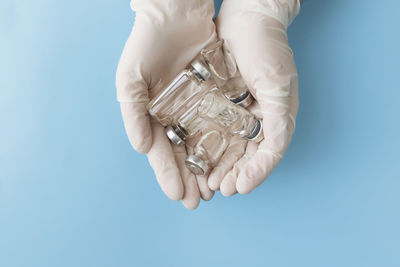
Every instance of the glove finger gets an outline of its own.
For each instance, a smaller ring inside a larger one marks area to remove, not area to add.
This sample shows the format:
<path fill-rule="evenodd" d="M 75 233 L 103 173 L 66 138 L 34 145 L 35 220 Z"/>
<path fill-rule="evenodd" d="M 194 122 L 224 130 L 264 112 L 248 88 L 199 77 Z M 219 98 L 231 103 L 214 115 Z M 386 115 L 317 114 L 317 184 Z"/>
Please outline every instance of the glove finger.
<path fill-rule="evenodd" d="M 229 171 L 233 168 L 234 164 L 244 155 L 247 142 L 246 140 L 239 138 L 231 138 L 231 142 L 221 158 L 218 164 L 212 171 L 209 176 L 208 181 L 208 187 L 212 190 L 216 190 L 220 189 L 221 182 Z"/>
<path fill-rule="evenodd" d="M 297 89 L 297 76 L 293 74 L 278 80 L 271 79 L 267 80 L 261 79 L 254 83 L 257 93 L 259 105 L 263 120 L 263 125 L 264 139 L 260 144 L 257 151 L 247 162 L 241 169 L 237 181 L 236 188 L 239 193 L 244 194 L 250 193 L 253 189 L 263 182 L 270 174 L 280 161 L 291 140 L 295 125 L 294 124 L 297 113 L 298 106 Z M 284 88 L 282 91 L 276 91 L 276 87 Z M 290 95 L 286 96 L 285 90 Z"/>
<path fill-rule="evenodd" d="M 151 129 L 149 116 L 146 108 L 144 103 L 127 103 L 121 102 L 120 104 L 121 110 L 126 132 L 130 142 L 133 148 L 140 153 L 146 153 L 149 151 L 152 144 L 152 133 Z"/>
<path fill-rule="evenodd" d="M 239 175 L 237 180 L 236 187 L 237 191 L 241 194 L 247 194 L 249 193 L 266 179 L 280 161 L 280 157 L 271 151 L 258 150 L 256 154 L 247 161 L 242 168 Z"/>
<path fill-rule="evenodd" d="M 242 166 L 236 183 L 236 188 L 239 193 L 244 194 L 249 193 L 267 178 L 280 161 L 291 140 L 295 125 L 294 126 L 298 108 L 297 78 L 290 85 L 290 97 L 274 97 L 270 96 L 262 98 L 263 100 L 260 105 L 260 109 L 263 119 L 264 140 L 260 144 L 256 153 L 247 160 L 246 164 Z"/>
<path fill-rule="evenodd" d="M 163 191 L 170 199 L 175 200 L 181 200 L 183 196 L 184 189 L 179 168 L 178 168 L 174 153 L 172 149 L 171 145 L 164 132 L 164 128 L 158 124 L 152 124 L 153 139 L 153 143 L 147 155 L 149 162 L 153 169 L 155 173 L 158 182 L 160 186 Z"/>
<path fill-rule="evenodd" d="M 196 177 L 198 186 L 200 191 L 201 198 L 206 201 L 210 201 L 213 197 L 215 193 L 214 191 L 210 189 L 207 183 L 208 178 L 207 176 L 197 175 Z"/>
<path fill-rule="evenodd" d="M 221 183 L 220 187 L 220 191 L 223 196 L 227 197 L 232 196 L 237 193 L 236 187 L 237 175 L 233 169 L 232 169 L 224 178 Z"/>
<path fill-rule="evenodd" d="M 272 87 L 278 81 L 270 80 L 259 80 L 256 84 L 257 92 L 262 91 L 258 94 L 259 98 L 259 105 L 263 120 L 263 125 L 264 139 L 260 144 L 257 151 L 247 162 L 241 169 L 237 182 L 236 187 L 239 193 L 244 194 L 250 193 L 253 189 L 263 182 L 270 174 L 280 161 L 290 142 L 294 128 L 294 123 L 297 112 L 298 105 L 297 90 L 297 76 L 294 75 L 282 80 L 280 86 L 289 92 L 289 96 L 275 96 L 276 92 L 267 90 Z M 268 88 L 263 90 L 262 88 Z"/>
<path fill-rule="evenodd" d="M 290 139 L 291 133 L 289 133 L 291 121 L 285 117 L 277 116 L 276 113 L 271 117 L 264 113 L 263 125 L 264 129 L 264 140 L 259 145 L 256 152 L 248 159 L 245 165 L 241 167 L 236 186 L 239 193 L 244 194 L 249 193 L 266 179 L 277 165 L 286 149 Z"/>
<path fill-rule="evenodd" d="M 243 156 L 235 163 L 233 167 L 225 176 L 222 181 L 220 189 L 223 196 L 231 196 L 237 193 L 236 185 L 237 181 L 237 179 L 243 167 L 247 162 L 255 153 L 257 151 L 258 145 L 259 144 L 255 143 L 248 142 L 246 148 L 246 150 Z"/>
<path fill-rule="evenodd" d="M 185 164 L 185 160 L 187 156 L 186 150 L 184 146 L 178 146 L 174 145 L 172 148 L 174 152 L 175 158 L 183 183 L 184 191 L 182 199 L 182 204 L 188 209 L 192 210 L 197 208 L 199 204 L 200 200 L 200 195 L 199 188 L 197 184 L 197 180 L 194 174 L 191 173 Z"/>
<path fill-rule="evenodd" d="M 136 52 L 138 48 L 136 43 L 134 42 L 135 38 L 131 35 L 126 43 L 118 65 L 116 76 L 117 98 L 120 103 L 121 101 L 121 110 L 127 134 L 130 141 L 134 149 L 141 153 L 147 153 L 152 145 L 152 139 L 150 122 L 148 113 L 146 109 L 146 105 L 148 102 L 148 86 L 142 73 L 140 66 L 141 61 L 140 56 Z"/>

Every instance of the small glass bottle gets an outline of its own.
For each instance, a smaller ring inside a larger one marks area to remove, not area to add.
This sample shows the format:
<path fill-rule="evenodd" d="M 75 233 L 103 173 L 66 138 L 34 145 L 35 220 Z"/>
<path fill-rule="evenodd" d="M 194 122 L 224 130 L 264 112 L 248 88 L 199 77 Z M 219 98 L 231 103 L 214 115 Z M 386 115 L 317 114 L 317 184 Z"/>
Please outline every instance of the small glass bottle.
<path fill-rule="evenodd" d="M 228 145 L 228 138 L 222 131 L 216 130 L 211 130 L 202 135 L 202 136 L 195 146 L 193 150 L 193 154 L 187 157 L 185 163 L 187 167 L 190 171 L 196 175 L 206 175 L 218 162 L 226 149 Z"/>
<path fill-rule="evenodd" d="M 245 109 L 227 100 L 223 95 L 218 88 L 214 87 L 203 96 L 204 97 L 195 103 L 169 126 L 165 130 L 168 137 L 173 143 L 179 145 L 185 143 L 186 139 L 196 136 L 200 131 L 207 128 L 211 124 L 223 129 L 230 134 L 238 136 L 257 143 L 263 139 L 262 128 L 262 124 L 255 116 Z"/>
<path fill-rule="evenodd" d="M 198 109 L 200 117 L 217 125 L 223 129 L 228 133 L 241 137 L 254 142 L 260 142 L 263 138 L 262 123 L 254 115 L 245 109 L 239 106 L 234 104 L 225 98 L 217 88 L 215 88 L 209 92 L 204 96 Z"/>
<path fill-rule="evenodd" d="M 224 94 L 230 101 L 243 107 L 248 107 L 253 102 L 253 98 L 248 89 L 239 71 L 234 57 L 224 40 L 218 40 L 218 41 L 202 49 L 201 54 L 203 58 L 208 66 L 217 86 L 222 90 Z"/>
<path fill-rule="evenodd" d="M 190 107 L 194 105 L 204 94 L 207 89 L 207 85 L 202 83 L 211 79 L 211 75 L 201 62 L 197 61 L 192 61 L 190 68 L 183 71 L 162 91 L 146 106 L 151 116 L 155 118 L 165 127 L 172 124 L 176 118 L 177 118 Z"/>
<path fill-rule="evenodd" d="M 165 132 L 170 141 L 177 145 L 184 144 L 186 139 L 192 137 L 196 135 L 203 129 L 207 127 L 208 122 L 201 118 L 200 117 L 197 109 L 201 102 L 201 99 L 195 103 L 186 111 L 172 124 L 165 129 Z"/>

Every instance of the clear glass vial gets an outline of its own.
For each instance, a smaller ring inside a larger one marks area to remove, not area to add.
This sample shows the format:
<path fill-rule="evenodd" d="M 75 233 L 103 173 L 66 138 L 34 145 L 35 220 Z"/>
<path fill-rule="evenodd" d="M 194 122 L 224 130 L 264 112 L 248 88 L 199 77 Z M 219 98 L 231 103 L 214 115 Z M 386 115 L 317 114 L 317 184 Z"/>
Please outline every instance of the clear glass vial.
<path fill-rule="evenodd" d="M 225 98 L 217 88 L 215 88 L 206 94 L 203 98 L 198 109 L 200 117 L 217 125 L 228 133 L 241 137 L 254 142 L 260 142 L 263 138 L 262 123 L 254 115 L 242 107 L 234 104 Z"/>
<path fill-rule="evenodd" d="M 200 117 L 197 109 L 201 102 L 201 99 L 191 107 L 178 118 L 175 123 L 167 127 L 165 131 L 167 136 L 173 144 L 179 145 L 184 144 L 186 139 L 192 137 L 196 135 L 203 129 L 207 127 L 208 122 L 201 118 Z"/>
<path fill-rule="evenodd" d="M 263 139 L 262 126 L 261 122 L 251 113 L 245 109 L 233 103 L 226 99 L 218 88 L 214 87 L 203 96 L 204 97 L 195 103 L 175 121 L 176 122 L 166 128 L 166 134 L 171 141 L 172 142 L 177 145 L 184 144 L 186 139 L 197 135 L 200 131 L 205 129 L 211 124 L 219 128 L 224 129 L 227 133 L 241 137 L 254 142 L 258 142 Z"/>
<path fill-rule="evenodd" d="M 228 145 L 228 137 L 222 132 L 218 130 L 210 130 L 202 136 L 195 146 L 193 150 L 193 154 L 187 157 L 185 163 L 187 167 L 193 174 L 198 175 L 206 175 L 218 162 L 226 149 Z"/>
<path fill-rule="evenodd" d="M 211 79 L 211 75 L 201 62 L 197 61 L 192 61 L 190 68 L 183 71 L 162 91 L 146 106 L 151 116 L 155 118 L 165 127 L 173 124 L 176 119 L 184 112 L 194 105 L 204 95 L 207 88 L 202 83 Z"/>
<path fill-rule="evenodd" d="M 253 98 L 248 89 L 239 71 L 234 57 L 224 40 L 218 40 L 218 41 L 202 49 L 201 54 L 204 60 L 208 66 L 217 86 L 222 90 L 224 94 L 230 101 L 243 107 L 248 107 L 253 102 Z"/>

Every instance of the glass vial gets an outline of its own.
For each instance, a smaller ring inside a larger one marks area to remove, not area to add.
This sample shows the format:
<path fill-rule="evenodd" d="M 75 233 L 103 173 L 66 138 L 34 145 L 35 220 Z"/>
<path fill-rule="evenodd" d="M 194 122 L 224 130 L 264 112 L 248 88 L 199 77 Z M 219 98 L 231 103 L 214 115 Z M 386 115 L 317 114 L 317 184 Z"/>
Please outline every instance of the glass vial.
<path fill-rule="evenodd" d="M 228 145 L 228 139 L 226 135 L 220 131 L 216 130 L 211 130 L 204 134 L 197 143 L 194 148 L 193 154 L 188 156 L 185 162 L 186 165 L 189 170 L 196 175 L 206 175 L 218 162 L 226 149 Z"/>
<path fill-rule="evenodd" d="M 206 88 L 202 84 L 211 78 L 211 75 L 207 69 L 198 61 L 193 61 L 190 68 L 183 71 L 163 90 L 146 106 L 151 116 L 155 118 L 165 127 L 172 124 L 180 115 L 200 99 L 205 93 Z"/>
<path fill-rule="evenodd" d="M 239 71 L 233 55 L 224 40 L 220 40 L 202 49 L 201 54 L 203 58 L 208 66 L 217 86 L 222 90 L 224 94 L 230 101 L 243 107 L 248 107 L 253 102 L 253 98 L 248 89 Z"/>
<path fill-rule="evenodd" d="M 198 109 L 200 117 L 215 124 L 230 133 L 254 142 L 260 142 L 263 138 L 262 124 L 255 116 L 245 109 L 239 106 L 234 104 L 228 100 L 220 93 L 218 89 L 213 89 L 205 95 Z"/>
<path fill-rule="evenodd" d="M 165 131 L 167 136 L 173 144 L 179 145 L 184 144 L 186 139 L 192 137 L 196 135 L 203 129 L 207 128 L 207 121 L 199 117 L 198 108 L 202 100 L 200 100 L 192 106 L 177 119 L 175 123 L 167 127 Z"/>

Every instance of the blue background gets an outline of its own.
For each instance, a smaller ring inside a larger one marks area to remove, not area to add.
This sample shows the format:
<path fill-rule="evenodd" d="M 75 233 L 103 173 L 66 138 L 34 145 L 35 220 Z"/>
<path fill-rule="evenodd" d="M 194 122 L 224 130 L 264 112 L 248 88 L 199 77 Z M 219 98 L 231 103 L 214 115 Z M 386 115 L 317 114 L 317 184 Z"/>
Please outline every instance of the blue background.
<path fill-rule="evenodd" d="M 301 105 L 293 142 L 281 164 L 269 179 L 250 195 L 224 198 L 218 192 L 212 202 L 203 202 L 197 211 L 187 211 L 181 204 L 168 200 L 160 190 L 145 156 L 138 154 L 132 150 L 125 134 L 115 93 L 114 76 L 119 57 L 132 26 L 134 15 L 130 9 L 128 0 L 64 1 L 38 0 L 1 0 L 0 8 L 0 267 L 10 267 L 193 266 L 304 266 L 308 267 L 321 266 L 400 266 L 400 156 L 399 83 L 400 39 L 398 15 L 400 2 L 395 0 L 344 0 L 328 1 L 306 0 L 301 13 L 289 30 L 290 42 L 295 53 L 299 72 Z"/>

